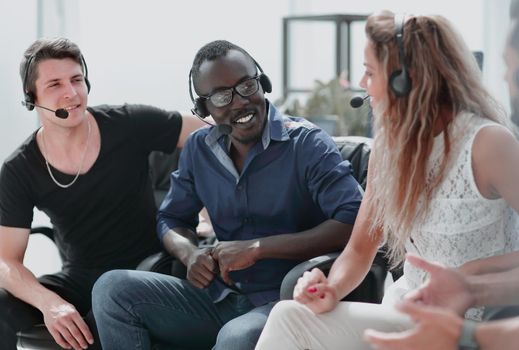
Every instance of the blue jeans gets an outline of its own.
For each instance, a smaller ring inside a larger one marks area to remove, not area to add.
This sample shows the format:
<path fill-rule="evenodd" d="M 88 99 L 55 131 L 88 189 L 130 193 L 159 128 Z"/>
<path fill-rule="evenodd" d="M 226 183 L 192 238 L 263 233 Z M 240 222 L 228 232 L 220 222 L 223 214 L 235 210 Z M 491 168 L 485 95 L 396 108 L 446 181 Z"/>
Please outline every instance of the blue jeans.
<path fill-rule="evenodd" d="M 132 349 L 145 350 L 155 348 L 166 349 L 221 349 L 229 350 L 236 349 L 245 350 L 254 348 L 274 303 L 256 307 L 251 303 L 245 295 L 231 294 L 221 301 L 215 304 L 206 290 L 194 287 L 188 281 L 161 274 L 139 271 L 116 270 L 105 273 L 96 283 L 93 290 L 92 307 L 98 328 L 103 350 Z"/>

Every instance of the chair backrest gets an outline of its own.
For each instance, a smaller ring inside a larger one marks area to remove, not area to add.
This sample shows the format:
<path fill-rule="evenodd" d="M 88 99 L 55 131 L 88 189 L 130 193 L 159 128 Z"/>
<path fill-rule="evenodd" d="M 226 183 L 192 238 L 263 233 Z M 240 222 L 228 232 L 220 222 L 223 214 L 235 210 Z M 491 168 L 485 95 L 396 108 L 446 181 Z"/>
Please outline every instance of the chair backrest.
<path fill-rule="evenodd" d="M 343 159 L 350 161 L 352 168 L 352 174 L 364 190 L 366 186 L 368 167 L 369 158 L 371 151 L 373 139 L 361 136 L 340 136 L 338 137 L 333 137 L 333 139 L 337 145 Z"/>
<path fill-rule="evenodd" d="M 368 165 L 372 144 L 372 139 L 368 137 L 358 136 L 338 136 L 332 138 L 337 145 L 343 159 L 350 161 L 352 165 L 353 176 L 365 190 Z M 153 188 L 155 192 L 157 202 L 159 205 L 169 189 L 170 185 L 170 174 L 177 169 L 181 149 L 176 149 L 172 154 L 168 154 L 157 151 L 152 152 L 149 157 L 150 174 Z"/>
<path fill-rule="evenodd" d="M 173 153 L 169 154 L 157 151 L 153 151 L 149 156 L 149 163 L 150 175 L 154 192 L 155 200 L 157 207 L 161 204 L 170 187 L 170 174 L 177 169 L 181 149 L 177 148 Z"/>

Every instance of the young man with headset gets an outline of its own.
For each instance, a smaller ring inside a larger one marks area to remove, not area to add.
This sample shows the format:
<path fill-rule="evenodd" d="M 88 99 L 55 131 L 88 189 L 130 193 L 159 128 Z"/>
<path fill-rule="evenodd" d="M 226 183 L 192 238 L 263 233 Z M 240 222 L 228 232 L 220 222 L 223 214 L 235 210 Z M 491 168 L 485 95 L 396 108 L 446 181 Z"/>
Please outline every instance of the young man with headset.
<path fill-rule="evenodd" d="M 167 112 L 150 106 L 136 105 L 87 107 L 90 85 L 85 61 L 77 45 L 65 38 L 36 40 L 25 52 L 20 69 L 25 97 L 23 103 L 30 111 L 36 107 L 41 125 L 4 163 L 0 175 L 0 296 L 0 350 L 16 350 L 17 331 L 28 329 L 42 320 L 58 345 L 64 348 L 84 349 L 94 342 L 95 326 L 91 317 L 85 322 L 81 316 L 89 314 L 91 306 L 91 290 L 96 279 L 105 271 L 116 268 L 134 269 L 141 260 L 160 249 L 160 245 L 154 234 L 156 211 L 148 168 L 148 156 L 151 151 L 157 150 L 171 153 L 176 147 L 181 147 L 189 133 L 203 124 L 194 117 L 183 117 L 177 112 Z M 61 272 L 37 278 L 22 264 L 29 237 L 34 206 L 46 213 L 54 226 L 55 238 L 63 263 Z M 90 348 L 100 346 L 97 340 Z"/>
<path fill-rule="evenodd" d="M 283 115 L 263 95 L 271 91 L 271 83 L 255 60 L 243 49 L 226 41 L 214 41 L 201 48 L 194 59 L 190 77 L 198 98 L 194 100 L 194 112 L 202 117 L 211 115 L 218 126 L 198 130 L 190 136 L 182 153 L 178 171 L 172 174 L 170 190 L 160 208 L 158 218 L 158 234 L 167 251 L 187 266 L 187 281 L 169 276 L 131 271 L 115 271 L 104 274 L 93 288 L 93 308 L 104 349 L 150 349 L 153 343 L 176 348 L 253 349 L 269 313 L 279 296 L 279 289 L 284 275 L 295 265 L 305 259 L 341 249 L 348 240 L 361 200 L 361 189 L 350 173 L 350 164 L 342 159 L 333 141 L 325 132 L 303 119 Z M 213 249 L 199 249 L 193 244 L 198 212 L 203 205 L 207 208 L 219 243 Z"/>

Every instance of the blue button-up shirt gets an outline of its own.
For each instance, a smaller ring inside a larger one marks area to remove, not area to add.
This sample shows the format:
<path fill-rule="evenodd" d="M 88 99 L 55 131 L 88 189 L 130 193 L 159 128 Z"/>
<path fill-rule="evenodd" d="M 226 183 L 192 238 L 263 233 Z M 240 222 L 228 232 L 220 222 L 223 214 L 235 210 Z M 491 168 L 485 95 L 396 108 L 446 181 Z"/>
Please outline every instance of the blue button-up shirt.
<path fill-rule="evenodd" d="M 205 206 L 208 212 L 218 241 L 250 240 L 275 235 L 301 232 L 312 228 L 330 218 L 348 224 L 354 224 L 362 196 L 360 187 L 351 174 L 349 161 L 343 161 L 333 140 L 324 131 L 302 118 L 283 116 L 273 105 L 269 104 L 268 120 L 260 141 L 249 151 L 241 173 L 235 168 L 229 152 L 230 145 L 228 137 L 222 134 L 214 127 L 200 129 L 190 136 L 181 154 L 178 170 L 171 175 L 171 187 L 160 208 L 158 216 L 158 234 L 161 239 L 168 229 L 176 227 L 187 227 L 195 230 L 198 223 L 198 212 Z M 247 294 L 252 302 L 256 305 L 279 299 L 279 288 L 286 273 L 300 261 L 277 259 L 265 259 L 244 270 L 230 272 L 230 277 L 235 283 L 235 290 Z M 208 288 L 216 303 L 232 290 L 223 284 L 218 278 Z"/>

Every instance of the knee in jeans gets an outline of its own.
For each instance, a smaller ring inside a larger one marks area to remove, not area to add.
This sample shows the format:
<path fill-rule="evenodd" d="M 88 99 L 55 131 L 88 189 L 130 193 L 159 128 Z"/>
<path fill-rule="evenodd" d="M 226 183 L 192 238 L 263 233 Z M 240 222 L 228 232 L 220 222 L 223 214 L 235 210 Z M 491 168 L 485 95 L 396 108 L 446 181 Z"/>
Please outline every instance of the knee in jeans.
<path fill-rule="evenodd" d="M 97 280 L 93 287 L 92 294 L 92 305 L 93 309 L 100 309 L 104 307 L 111 307 L 108 305 L 115 301 L 120 302 L 124 299 L 126 292 L 132 290 L 135 283 L 140 283 L 138 279 L 132 275 L 133 271 L 121 270 L 113 270 L 105 273 Z"/>

